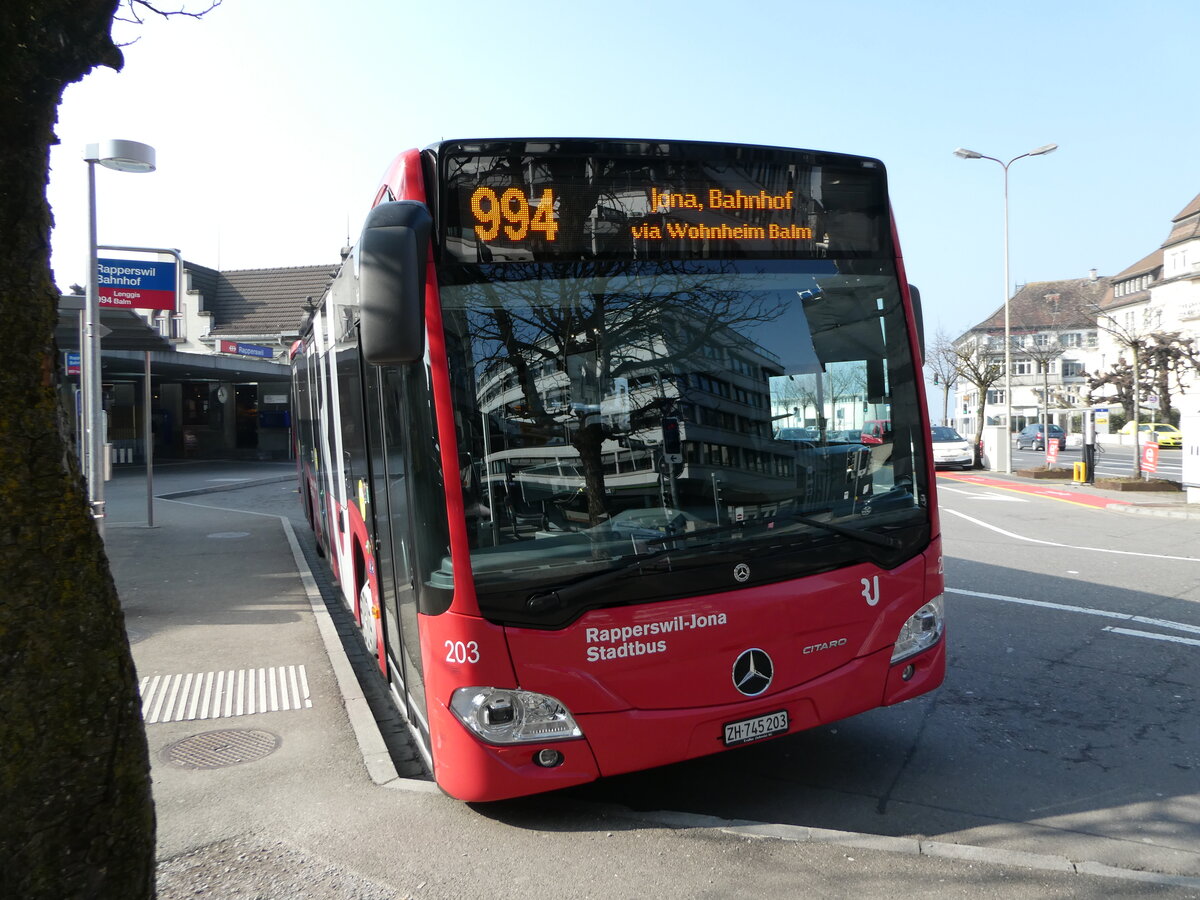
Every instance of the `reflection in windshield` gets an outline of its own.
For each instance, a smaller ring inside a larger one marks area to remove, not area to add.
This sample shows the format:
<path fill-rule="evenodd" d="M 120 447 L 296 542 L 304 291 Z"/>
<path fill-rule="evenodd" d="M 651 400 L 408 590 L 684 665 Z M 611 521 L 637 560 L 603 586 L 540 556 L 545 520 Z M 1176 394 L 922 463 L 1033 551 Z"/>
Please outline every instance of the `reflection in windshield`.
<path fill-rule="evenodd" d="M 612 566 L 612 559 L 650 553 L 699 553 L 712 542 L 779 536 L 772 523 L 791 515 L 793 530 L 806 517 L 860 530 L 886 530 L 923 521 L 920 419 L 898 287 L 889 269 L 873 262 L 816 260 L 518 264 L 447 268 L 442 293 L 473 565 L 484 591 L 489 574 L 533 567 L 554 568 L 561 580 Z M 709 540 L 662 542 L 665 536 L 709 532 Z M 756 530 L 737 526 L 769 520 L 772 526 Z M 811 533 L 833 541 L 828 529 L 811 528 Z"/>

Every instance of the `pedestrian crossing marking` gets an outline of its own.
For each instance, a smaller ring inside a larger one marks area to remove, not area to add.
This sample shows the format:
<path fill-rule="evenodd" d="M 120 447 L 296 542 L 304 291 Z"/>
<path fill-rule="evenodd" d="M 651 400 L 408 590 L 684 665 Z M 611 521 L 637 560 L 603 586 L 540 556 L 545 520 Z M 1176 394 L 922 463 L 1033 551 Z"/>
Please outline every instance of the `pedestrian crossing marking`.
<path fill-rule="evenodd" d="M 141 679 L 139 689 L 142 700 L 142 714 L 145 724 L 205 720 L 311 708 L 312 704 L 306 671 L 303 664 L 273 667 L 148 676 Z"/>

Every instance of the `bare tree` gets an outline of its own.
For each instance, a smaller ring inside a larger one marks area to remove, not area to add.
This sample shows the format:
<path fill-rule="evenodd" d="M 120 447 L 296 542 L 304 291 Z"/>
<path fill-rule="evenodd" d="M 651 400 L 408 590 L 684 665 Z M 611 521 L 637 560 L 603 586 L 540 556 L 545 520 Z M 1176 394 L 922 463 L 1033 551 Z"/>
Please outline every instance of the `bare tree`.
<path fill-rule="evenodd" d="M 1159 421 L 1172 423 L 1174 416 L 1173 394 L 1181 393 L 1184 389 L 1182 382 L 1185 376 L 1200 371 L 1200 353 L 1193 338 L 1183 337 L 1180 332 L 1160 332 L 1150 335 L 1143 353 L 1143 358 L 1152 389 L 1159 401 L 1160 416 Z"/>
<path fill-rule="evenodd" d="M 65 88 L 99 65 L 120 69 L 124 60 L 110 33 L 119 0 L 8 0 L 0 17 L 0 119 L 4 124 L 0 147 L 0 317 L 7 339 L 0 363 L 0 566 L 7 594 L 0 606 L 0 729 L 0 896 L 29 900 L 85 897 L 136 900 L 154 896 L 155 823 L 147 746 L 123 616 L 100 537 L 88 509 L 82 480 L 62 432 L 55 388 L 56 356 L 53 338 L 58 298 L 49 262 L 51 215 L 45 193 L 58 106 Z M 162 11 L 136 0 L 124 0 L 128 15 Z"/>
<path fill-rule="evenodd" d="M 987 349 L 977 339 L 960 344 L 954 348 L 956 363 L 956 370 L 960 378 L 976 390 L 976 410 L 977 426 L 973 444 L 974 463 L 975 467 L 981 466 L 980 446 L 982 441 L 987 394 L 990 389 L 1004 378 L 1003 357 Z"/>
<path fill-rule="evenodd" d="M 773 296 L 727 289 L 722 278 L 678 260 L 661 272 L 660 279 L 630 276 L 630 267 L 621 261 L 558 263 L 558 278 L 521 278 L 521 264 L 513 265 L 503 291 L 490 283 L 469 288 L 479 297 L 466 325 L 473 345 L 488 349 L 475 363 L 511 369 L 522 391 L 522 418 L 543 427 L 570 424 L 571 442 L 580 455 L 590 522 L 596 525 L 608 515 L 601 445 L 620 432 L 584 404 L 568 411 L 548 410 L 538 387 L 537 374 L 547 362 L 581 383 L 591 384 L 596 397 L 611 380 L 654 371 L 660 382 L 674 382 L 675 390 L 630 413 L 628 433 L 659 424 L 688 390 L 687 372 L 702 371 L 705 348 L 733 337 L 738 326 L 773 321 L 785 312 L 785 302 Z"/>
<path fill-rule="evenodd" d="M 1132 423 L 1134 442 L 1134 457 L 1135 477 L 1142 476 L 1139 427 L 1143 371 L 1142 356 L 1153 340 L 1154 331 L 1148 309 L 1129 311 L 1121 320 L 1110 312 L 1095 308 L 1097 327 L 1109 334 L 1118 344 L 1129 352 L 1131 399 L 1128 421 Z"/>
<path fill-rule="evenodd" d="M 1050 370 L 1054 362 L 1064 355 L 1065 349 L 1061 343 L 1057 332 L 1051 332 L 1048 337 L 1041 333 L 1034 336 L 1036 340 L 1022 347 L 1018 352 L 1032 362 L 1042 380 L 1040 411 L 1040 419 L 1043 429 L 1043 433 L 1048 439 L 1050 394 Z M 1042 337 L 1046 338 L 1040 342 L 1036 339 Z"/>
<path fill-rule="evenodd" d="M 931 373 L 933 384 L 941 388 L 943 395 L 943 408 L 941 420 L 944 425 L 949 425 L 949 396 L 962 377 L 959 368 L 959 358 L 952 339 L 944 329 L 939 328 L 935 336 L 925 363 L 926 369 Z"/>

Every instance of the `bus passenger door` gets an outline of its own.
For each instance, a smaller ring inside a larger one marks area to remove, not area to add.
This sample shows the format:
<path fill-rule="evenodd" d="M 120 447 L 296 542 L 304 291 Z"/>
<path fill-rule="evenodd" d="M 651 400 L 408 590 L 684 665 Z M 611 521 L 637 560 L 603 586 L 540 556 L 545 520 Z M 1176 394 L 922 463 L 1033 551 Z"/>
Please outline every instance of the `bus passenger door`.
<path fill-rule="evenodd" d="M 396 368 L 365 365 L 368 429 L 371 452 L 372 491 L 377 540 L 375 550 L 382 604 L 389 680 L 399 695 L 406 718 L 429 748 L 429 739 L 417 622 L 417 598 L 414 590 L 411 533 L 412 521 L 409 499 L 409 450 L 406 434 L 401 371 Z"/>

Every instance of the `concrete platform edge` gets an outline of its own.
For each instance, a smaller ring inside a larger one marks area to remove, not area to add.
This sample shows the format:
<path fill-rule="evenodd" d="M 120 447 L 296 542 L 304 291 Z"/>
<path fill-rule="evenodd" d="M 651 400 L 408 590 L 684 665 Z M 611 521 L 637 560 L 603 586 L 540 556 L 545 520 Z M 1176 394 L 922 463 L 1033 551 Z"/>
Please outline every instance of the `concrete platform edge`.
<path fill-rule="evenodd" d="M 342 649 L 341 641 L 289 521 L 281 516 L 281 522 L 316 623 L 342 697 L 345 708 L 366 768 L 373 782 L 378 785 L 390 786 L 395 782 L 410 781 L 399 777 L 356 676 Z"/>

